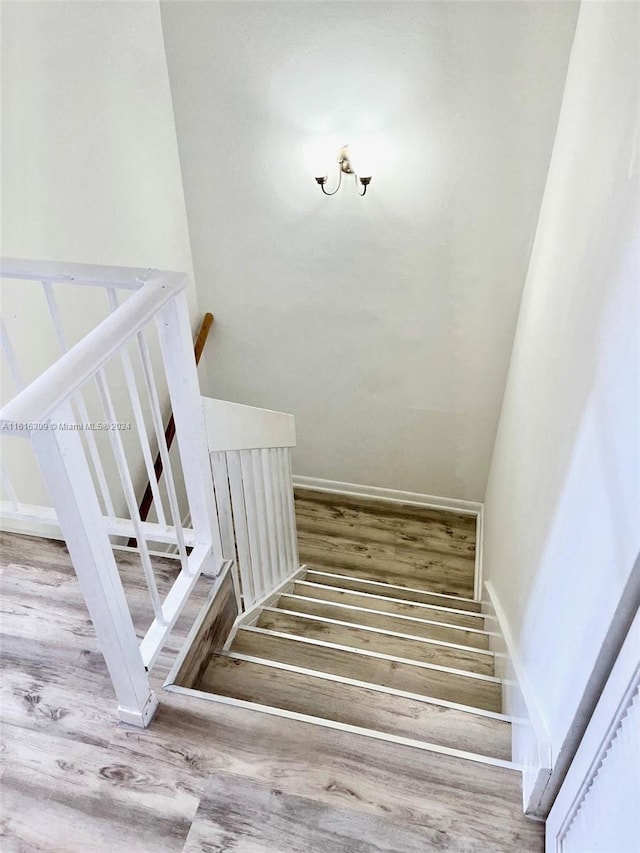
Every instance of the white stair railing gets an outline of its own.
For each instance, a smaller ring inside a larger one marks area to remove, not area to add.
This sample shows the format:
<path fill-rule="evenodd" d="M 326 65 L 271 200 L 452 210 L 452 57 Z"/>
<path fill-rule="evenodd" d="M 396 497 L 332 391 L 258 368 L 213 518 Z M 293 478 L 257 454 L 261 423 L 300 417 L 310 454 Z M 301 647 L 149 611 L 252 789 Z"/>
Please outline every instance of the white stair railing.
<path fill-rule="evenodd" d="M 207 438 L 221 533 L 223 555 L 238 567 L 242 610 L 246 611 L 268 595 L 299 567 L 291 468 L 290 449 L 296 445 L 294 418 L 290 415 L 203 397 Z"/>
<path fill-rule="evenodd" d="M 2 470 L 0 515 L 11 520 L 59 526 L 67 544 L 118 699 L 120 719 L 135 725 L 147 726 L 158 704 L 147 675 L 201 573 L 217 576 L 224 564 L 214 492 L 208 469 L 208 452 L 186 300 L 186 275 L 153 271 L 9 260 L 0 263 L 0 278 L 25 289 L 23 299 L 28 303 L 32 287 L 43 286 L 50 321 L 60 348 L 60 356 L 28 384 L 11 339 L 10 322 L 2 325 L 2 350 L 18 393 L 0 410 L 0 435 L 30 441 L 51 500 L 51 507 L 21 501 L 19 487 L 6 470 Z M 109 537 L 135 537 L 154 617 L 138 641 Z M 82 290 L 104 290 L 106 317 L 79 341 L 69 348 L 54 291 L 72 285 Z M 163 598 L 156 579 L 152 557 L 154 542 L 176 546 L 179 556 L 180 572 Z M 142 459 L 155 496 L 156 521 L 140 521 L 134 482 L 133 454 Z M 171 458 L 164 439 L 163 388 L 174 412 L 179 459 Z M 152 444 L 163 457 L 165 479 L 162 489 L 154 475 Z M 177 490 L 183 490 L 192 526 L 183 528 Z M 117 294 L 128 292 L 120 305 Z"/>

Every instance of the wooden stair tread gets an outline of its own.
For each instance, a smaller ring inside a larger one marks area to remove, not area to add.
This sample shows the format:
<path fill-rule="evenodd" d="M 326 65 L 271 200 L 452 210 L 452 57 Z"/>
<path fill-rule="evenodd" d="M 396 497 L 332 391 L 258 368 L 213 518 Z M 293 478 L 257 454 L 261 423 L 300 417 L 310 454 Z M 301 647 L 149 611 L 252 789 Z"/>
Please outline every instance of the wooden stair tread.
<path fill-rule="evenodd" d="M 476 683 L 466 679 L 461 680 L 456 678 L 448 678 L 446 672 L 429 669 L 409 660 L 393 659 L 355 649 L 328 646 L 309 638 L 271 632 L 267 629 L 241 628 L 235 636 L 231 650 L 236 652 L 355 680 L 421 697 L 457 703 L 469 708 L 478 707 L 474 699 Z M 499 713 L 499 708 L 484 709 Z M 484 695 L 484 681 L 479 691 Z"/>
<path fill-rule="evenodd" d="M 213 655 L 198 688 L 207 692 L 374 731 L 505 760 L 510 760 L 510 724 L 503 721 L 345 683 L 333 681 L 310 674 L 275 668 L 264 662 L 234 658 L 232 652 L 225 655 Z"/>
<path fill-rule="evenodd" d="M 363 624 L 341 625 L 326 621 L 324 617 L 319 618 L 313 614 L 286 612 L 280 609 L 265 608 L 260 615 L 256 624 L 261 628 L 269 628 L 274 631 L 282 631 L 322 640 L 326 640 L 355 648 L 367 649 L 389 655 L 470 672 L 476 672 L 481 675 L 494 676 L 494 658 L 480 650 L 469 647 L 452 647 L 418 637 L 398 636 L 382 632 L 377 628 L 371 629 Z"/>
<path fill-rule="evenodd" d="M 455 596 L 445 596 L 426 591 L 414 589 L 406 585 L 395 585 L 382 581 L 351 576 L 347 574 L 341 575 L 334 569 L 326 569 L 318 570 L 311 568 L 307 568 L 303 579 L 326 586 L 334 586 L 346 591 L 356 591 L 418 603 L 435 605 L 480 613 L 481 609 L 481 602 Z"/>
<path fill-rule="evenodd" d="M 485 651 L 488 649 L 489 639 L 485 632 L 447 624 L 440 622 L 421 622 L 408 619 L 400 619 L 391 615 L 343 606 L 335 603 L 323 602 L 313 599 L 309 600 L 284 594 L 278 601 L 278 609 L 324 618 L 385 631 L 390 631 L 418 638 L 436 640 Z"/>
<path fill-rule="evenodd" d="M 443 622 L 479 630 L 484 630 L 484 619 L 480 614 L 456 612 L 453 602 L 449 608 L 439 605 L 435 607 L 414 603 L 408 603 L 379 594 L 375 595 L 328 585 L 319 585 L 310 581 L 302 580 L 295 583 L 292 592 L 295 596 L 312 597 L 324 602 L 334 602 L 374 610 L 383 611 L 391 614 L 438 622 Z"/>
<path fill-rule="evenodd" d="M 431 653 L 431 660 L 425 660 L 432 648 L 415 648 L 420 644 L 413 641 L 400 641 L 396 638 L 371 632 L 359 631 L 353 628 L 321 623 L 303 619 L 276 611 L 263 611 L 259 621 L 259 627 L 291 635 L 295 635 L 334 644 L 399 658 L 441 668 L 444 664 L 435 662 Z M 425 688 L 416 692 L 427 692 L 434 697 L 501 713 L 501 686 L 499 681 L 488 676 L 476 677 L 459 670 L 449 671 L 422 667 Z"/>

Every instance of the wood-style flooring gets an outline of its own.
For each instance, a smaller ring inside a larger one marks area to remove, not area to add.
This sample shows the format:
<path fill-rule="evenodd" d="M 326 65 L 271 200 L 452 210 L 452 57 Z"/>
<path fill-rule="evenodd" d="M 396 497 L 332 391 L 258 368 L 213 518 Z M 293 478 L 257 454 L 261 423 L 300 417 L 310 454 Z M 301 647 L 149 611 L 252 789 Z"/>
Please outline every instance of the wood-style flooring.
<path fill-rule="evenodd" d="M 2 784 L 0 800 L 0 850 L 12 853 L 181 853 L 187 840 L 187 853 L 297 853 L 449 851 L 453 853 L 542 853 L 543 827 L 524 818 L 513 770 L 470 762 L 447 754 L 427 753 L 405 746 L 162 691 L 161 682 L 207 593 L 208 583 L 202 579 L 151 676 L 162 703 L 150 729 L 140 730 L 118 723 L 110 681 L 63 543 L 2 533 L 2 607 L 0 613 L 2 664 Z M 121 572 L 137 629 L 142 632 L 152 618 L 140 565 L 128 554 L 120 557 Z M 159 563 L 159 587 L 166 589 L 175 573 L 169 560 Z M 452 594 L 450 583 L 441 592 Z"/>
<path fill-rule="evenodd" d="M 312 850 L 342 853 L 423 853 L 426 844 L 438 844 L 437 834 L 429 834 L 422 828 L 346 808 L 330 806 L 316 800 L 285 793 L 279 789 L 220 774 L 212 778 L 207 785 L 183 853 L 202 853 L 206 851 L 241 851 L 245 853 L 282 853 L 282 839 L 286 837 L 287 853 L 307 853 Z"/>
<path fill-rule="evenodd" d="M 405 587 L 415 587 L 433 592 L 472 598 L 474 594 L 476 520 L 474 516 L 415 506 L 300 489 L 296 489 L 295 501 L 300 557 L 301 562 L 324 571 L 377 580 Z"/>

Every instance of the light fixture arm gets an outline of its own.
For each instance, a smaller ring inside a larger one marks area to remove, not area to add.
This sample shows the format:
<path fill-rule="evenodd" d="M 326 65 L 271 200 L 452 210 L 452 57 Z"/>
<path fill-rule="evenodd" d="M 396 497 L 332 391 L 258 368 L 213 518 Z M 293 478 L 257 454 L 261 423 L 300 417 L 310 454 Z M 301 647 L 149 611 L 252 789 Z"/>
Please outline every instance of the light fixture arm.
<path fill-rule="evenodd" d="M 358 192 L 358 196 L 359 194 L 362 198 L 366 194 L 367 188 L 371 181 L 371 177 L 366 177 L 358 178 L 356 175 L 356 190 L 357 186 L 358 179 L 363 188 L 363 192 Z"/>
<path fill-rule="evenodd" d="M 351 163 L 348 150 L 348 145 L 344 145 L 340 150 L 337 157 L 338 169 L 338 183 L 335 189 L 329 192 L 324 188 L 328 178 L 327 176 L 317 177 L 315 179 L 324 194 L 328 196 L 336 194 L 340 188 L 343 174 L 353 175 L 355 180 L 356 191 L 359 196 L 364 196 L 371 181 L 371 176 L 363 177 L 359 178 L 353 169 Z M 362 186 L 363 190 L 359 193 L 358 184 Z"/>
<path fill-rule="evenodd" d="M 342 180 L 342 171 L 340 171 L 338 183 L 336 187 L 333 191 L 329 192 L 325 190 L 324 185 L 327 181 L 327 177 L 316 177 L 316 180 L 325 195 L 330 196 L 336 194 L 340 188 Z"/>

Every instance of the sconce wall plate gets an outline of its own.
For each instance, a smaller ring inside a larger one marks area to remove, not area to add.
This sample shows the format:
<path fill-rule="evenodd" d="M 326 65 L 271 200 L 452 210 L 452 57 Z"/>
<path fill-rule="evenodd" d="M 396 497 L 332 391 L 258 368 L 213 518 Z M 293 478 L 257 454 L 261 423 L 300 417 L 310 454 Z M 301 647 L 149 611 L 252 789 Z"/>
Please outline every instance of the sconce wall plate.
<path fill-rule="evenodd" d="M 344 145 L 340 150 L 337 157 L 338 169 L 338 183 L 333 191 L 326 191 L 325 186 L 329 176 L 315 177 L 316 182 L 320 185 L 322 192 L 326 195 L 334 195 L 340 189 L 343 174 L 353 175 L 355 180 L 357 194 L 363 196 L 366 194 L 367 188 L 372 179 L 371 176 L 359 177 L 355 172 L 352 166 L 348 150 L 348 145 Z M 363 188 L 362 193 L 358 189 L 358 182 Z"/>

